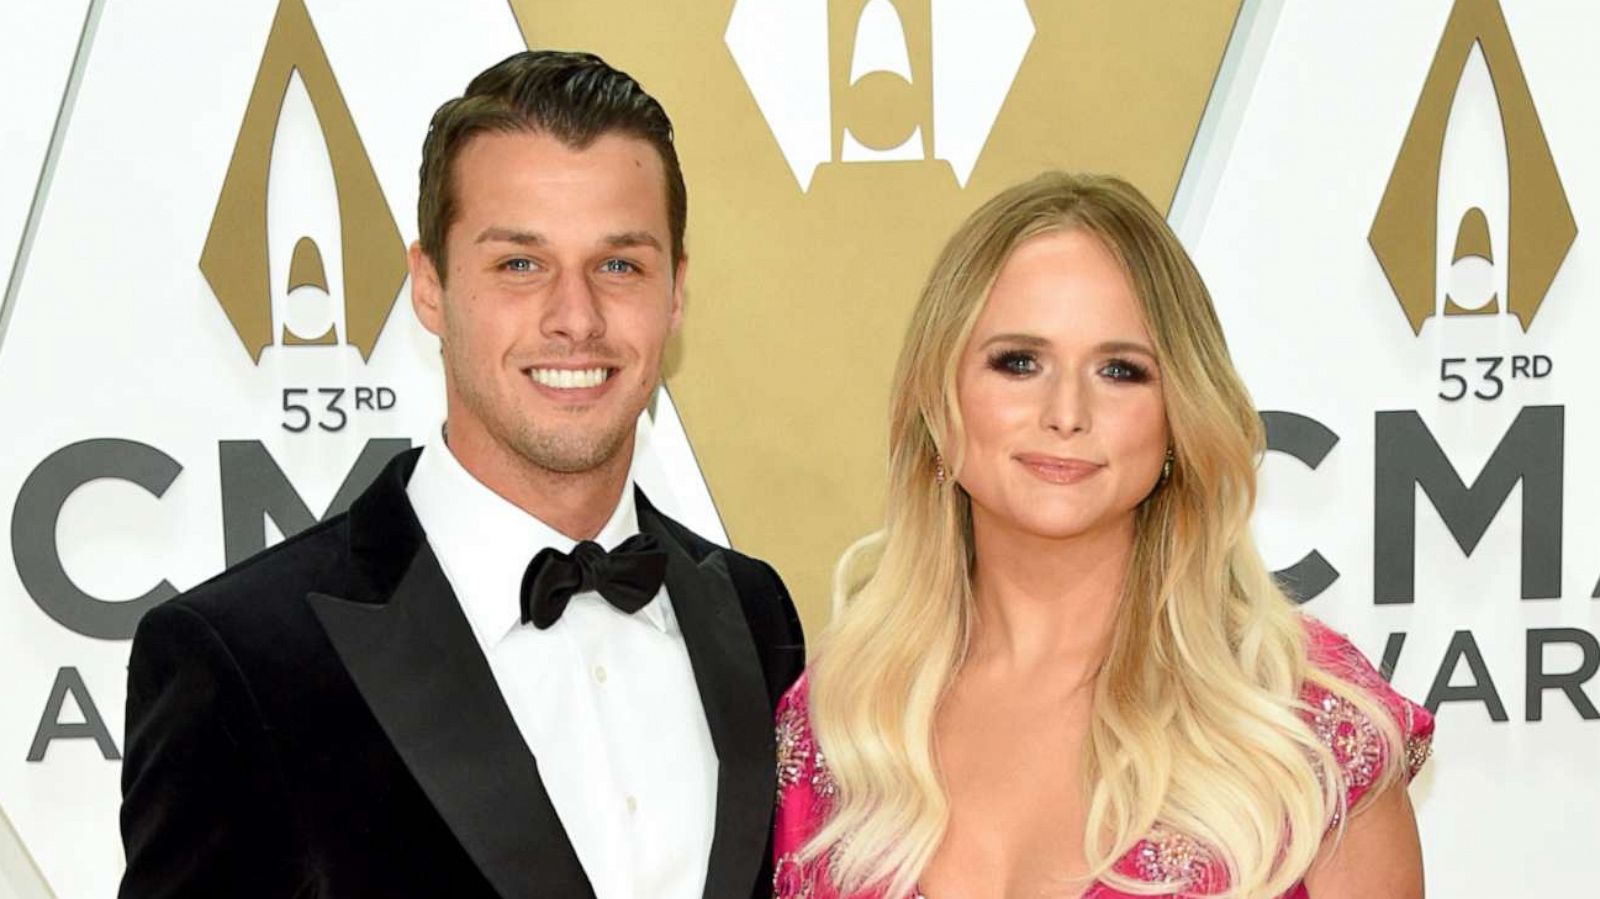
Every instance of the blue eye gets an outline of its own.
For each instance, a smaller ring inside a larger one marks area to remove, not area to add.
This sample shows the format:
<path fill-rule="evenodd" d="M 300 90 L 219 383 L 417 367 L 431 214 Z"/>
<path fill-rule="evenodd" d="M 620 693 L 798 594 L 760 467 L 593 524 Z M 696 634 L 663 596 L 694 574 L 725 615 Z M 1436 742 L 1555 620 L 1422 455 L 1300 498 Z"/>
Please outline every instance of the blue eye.
<path fill-rule="evenodd" d="M 634 264 L 625 260 L 612 258 L 605 261 L 601 267 L 602 271 L 608 274 L 628 274 L 638 270 Z"/>
<path fill-rule="evenodd" d="M 1112 359 L 1101 369 L 1101 373 L 1115 381 L 1134 383 L 1143 383 L 1149 380 L 1149 372 L 1145 367 L 1124 359 Z"/>
<path fill-rule="evenodd" d="M 503 263 L 502 267 L 509 271 L 516 273 L 527 273 L 533 271 L 533 265 L 532 261 L 526 258 L 513 258 Z"/>
<path fill-rule="evenodd" d="M 1035 374 L 1039 369 L 1038 359 L 1034 353 L 1025 351 L 1012 350 L 995 353 L 989 357 L 988 365 L 991 369 L 1006 374 L 1019 377 Z"/>

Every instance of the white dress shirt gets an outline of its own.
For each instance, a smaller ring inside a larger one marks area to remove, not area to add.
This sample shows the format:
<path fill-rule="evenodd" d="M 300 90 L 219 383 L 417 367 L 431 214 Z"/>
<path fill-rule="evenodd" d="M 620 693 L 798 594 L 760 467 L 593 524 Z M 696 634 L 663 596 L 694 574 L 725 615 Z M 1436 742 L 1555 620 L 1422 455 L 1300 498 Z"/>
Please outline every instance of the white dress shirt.
<path fill-rule="evenodd" d="M 559 621 L 545 631 L 520 622 L 520 586 L 528 563 L 545 546 L 570 552 L 575 542 L 495 493 L 466 471 L 437 434 L 424 449 L 407 488 L 409 500 L 476 636 L 523 739 L 537 762 L 542 781 L 598 899 L 698 899 L 703 892 L 714 826 L 718 763 L 682 635 L 665 587 L 633 616 L 617 610 L 593 591 L 575 594 Z M 619 504 L 595 540 L 609 551 L 639 531 L 631 477 Z"/>

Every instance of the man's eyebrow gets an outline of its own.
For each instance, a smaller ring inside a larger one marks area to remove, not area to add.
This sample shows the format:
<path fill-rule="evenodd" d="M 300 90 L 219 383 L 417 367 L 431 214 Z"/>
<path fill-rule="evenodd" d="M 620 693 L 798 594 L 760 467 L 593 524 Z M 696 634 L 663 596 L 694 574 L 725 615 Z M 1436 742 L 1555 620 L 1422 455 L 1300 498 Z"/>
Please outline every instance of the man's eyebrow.
<path fill-rule="evenodd" d="M 653 248 L 659 251 L 664 249 L 656 236 L 646 231 L 629 231 L 606 236 L 604 243 L 613 248 L 625 248 L 645 246 Z"/>
<path fill-rule="evenodd" d="M 546 243 L 545 238 L 538 233 L 500 226 L 490 226 L 480 233 L 474 243 L 499 242 L 506 242 L 523 245 L 542 245 Z"/>
<path fill-rule="evenodd" d="M 529 246 L 541 246 L 547 243 L 546 238 L 539 233 L 501 226 L 491 226 L 482 231 L 476 238 L 476 243 L 503 242 Z M 659 250 L 663 250 L 660 240 L 648 231 L 638 230 L 617 233 L 605 236 L 602 242 L 607 246 L 613 248 L 624 248 L 645 246 Z"/>

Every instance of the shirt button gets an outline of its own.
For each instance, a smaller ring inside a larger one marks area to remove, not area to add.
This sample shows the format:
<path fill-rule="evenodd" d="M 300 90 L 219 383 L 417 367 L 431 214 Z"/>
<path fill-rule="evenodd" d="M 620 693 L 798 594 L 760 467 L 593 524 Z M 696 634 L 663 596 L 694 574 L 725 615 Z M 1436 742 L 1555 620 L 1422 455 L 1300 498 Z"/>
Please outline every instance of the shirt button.
<path fill-rule="evenodd" d="M 631 795 L 626 797 L 626 805 L 629 813 L 633 814 L 637 812 L 637 801 L 635 797 Z"/>
<path fill-rule="evenodd" d="M 603 685 L 607 679 L 607 672 L 603 665 L 596 665 L 593 669 L 593 676 L 596 682 Z"/>

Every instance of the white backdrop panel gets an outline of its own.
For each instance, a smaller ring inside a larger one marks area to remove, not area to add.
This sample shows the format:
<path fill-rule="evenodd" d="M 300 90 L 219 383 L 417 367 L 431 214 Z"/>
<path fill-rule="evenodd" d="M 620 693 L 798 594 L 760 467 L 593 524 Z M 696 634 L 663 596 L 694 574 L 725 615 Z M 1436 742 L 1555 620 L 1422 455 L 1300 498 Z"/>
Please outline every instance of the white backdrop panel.
<path fill-rule="evenodd" d="M 1452 6 L 1451 2 L 1285 4 L 1193 250 L 1219 306 L 1233 351 L 1260 408 L 1309 415 L 1339 439 L 1315 470 L 1283 452 L 1268 454 L 1255 529 L 1269 564 L 1281 569 L 1315 548 L 1339 575 L 1307 608 L 1350 634 L 1376 662 L 1397 633 L 1404 635 L 1393 678 L 1404 693 L 1423 701 L 1448 660 L 1455 661 L 1439 685 L 1478 686 L 1477 696 L 1441 704 L 1434 761 L 1413 791 L 1423 835 L 1431 896 L 1563 895 L 1592 879 L 1585 862 L 1600 831 L 1600 727 L 1561 689 L 1541 690 L 1542 720 L 1532 721 L 1526 687 L 1541 667 L 1526 656 L 1530 632 L 1567 631 L 1543 652 L 1542 671 L 1560 675 L 1593 664 L 1600 603 L 1591 597 L 1600 574 L 1599 476 L 1591 463 L 1600 441 L 1594 386 L 1600 379 L 1593 339 L 1600 330 L 1600 262 L 1589 226 L 1600 213 L 1600 125 L 1593 115 L 1592 86 L 1600 81 L 1592 40 L 1600 26 L 1600 9 L 1586 3 L 1504 3 L 1509 29 L 1579 231 L 1527 333 L 1508 315 L 1430 317 L 1415 335 L 1367 238 Z M 1444 141 L 1437 248 L 1440 291 L 1495 282 L 1503 302 L 1509 243 L 1535 238 L 1508 229 L 1506 151 L 1495 91 L 1510 92 L 1501 60 L 1492 60 L 1493 83 L 1479 53 L 1466 67 Z M 1378 467 L 1414 465 L 1429 453 L 1385 423 L 1380 446 L 1379 413 L 1415 411 L 1465 485 L 1472 485 L 1517 417 L 1530 407 L 1555 407 L 1565 432 L 1543 429 L 1533 448 L 1507 453 L 1508 462 L 1557 457 L 1511 489 L 1468 556 L 1424 491 L 1415 486 L 1414 552 L 1393 543 L 1377 545 L 1377 518 L 1397 508 L 1376 496 Z M 1525 526 L 1547 547 L 1555 539 L 1563 547 L 1555 597 L 1523 599 Z M 1476 273 L 1453 261 L 1459 215 L 1472 204 L 1486 211 L 1495 263 Z M 1414 601 L 1380 604 L 1379 559 L 1415 556 Z M 1493 394 L 1478 358 L 1501 358 L 1502 393 L 1494 399 L 1441 400 L 1458 387 L 1441 379 L 1441 361 L 1451 357 L 1474 391 Z M 1543 485 L 1565 476 L 1562 509 L 1540 504 L 1522 521 L 1522 498 L 1532 479 Z M 1514 356 L 1547 356 L 1553 368 L 1544 378 L 1510 377 Z M 1467 631 L 1483 659 L 1483 678 L 1449 646 Z M 1506 721 L 1490 720 L 1490 692 L 1503 704 Z M 1592 679 L 1575 687 L 1591 704 L 1600 694 Z"/>

